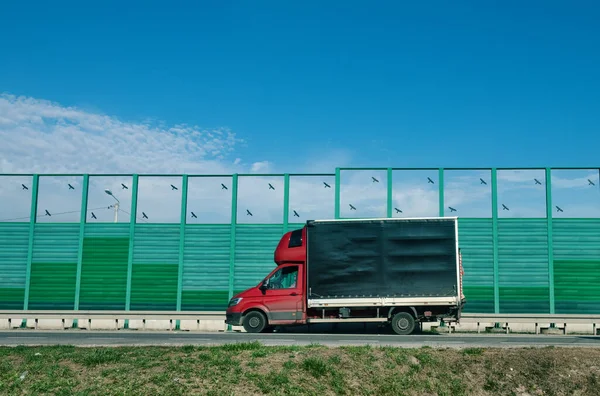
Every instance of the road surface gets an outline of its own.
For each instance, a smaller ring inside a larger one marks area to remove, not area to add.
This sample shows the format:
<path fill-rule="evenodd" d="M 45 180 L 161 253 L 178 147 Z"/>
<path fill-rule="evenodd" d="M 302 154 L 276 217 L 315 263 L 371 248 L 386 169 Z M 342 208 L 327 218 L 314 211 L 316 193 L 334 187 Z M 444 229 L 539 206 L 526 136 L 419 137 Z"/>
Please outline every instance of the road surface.
<path fill-rule="evenodd" d="M 291 334 L 279 333 L 269 334 L 227 333 L 172 332 L 136 331 L 127 330 L 119 331 L 76 331 L 12 330 L 8 331 L 0 331 L 0 346 L 35 345 L 115 346 L 141 346 L 220 345 L 231 343 L 258 341 L 266 345 L 308 345 L 316 343 L 328 346 L 368 345 L 377 346 L 418 347 L 422 346 L 459 348 L 476 347 L 492 347 L 499 348 L 559 346 L 564 347 L 600 347 L 600 336 L 554 335 L 487 335 L 465 334 L 430 335 L 413 335 L 409 336 L 366 334 Z"/>

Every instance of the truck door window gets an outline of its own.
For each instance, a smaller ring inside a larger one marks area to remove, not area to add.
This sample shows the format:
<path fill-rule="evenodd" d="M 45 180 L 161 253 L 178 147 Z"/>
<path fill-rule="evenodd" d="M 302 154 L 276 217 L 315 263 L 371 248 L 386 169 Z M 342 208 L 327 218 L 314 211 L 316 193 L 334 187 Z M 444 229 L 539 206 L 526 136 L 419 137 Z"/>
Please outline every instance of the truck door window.
<path fill-rule="evenodd" d="M 269 280 L 268 289 L 285 289 L 296 288 L 298 271 L 298 266 L 291 266 L 282 268 L 273 274 Z"/>

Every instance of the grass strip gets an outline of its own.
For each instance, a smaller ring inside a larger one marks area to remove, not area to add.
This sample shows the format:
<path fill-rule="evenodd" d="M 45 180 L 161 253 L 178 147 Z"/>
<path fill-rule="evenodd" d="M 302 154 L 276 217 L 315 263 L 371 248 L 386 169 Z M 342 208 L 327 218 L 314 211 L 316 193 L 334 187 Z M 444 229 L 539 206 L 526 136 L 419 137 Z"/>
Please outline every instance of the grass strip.
<path fill-rule="evenodd" d="M 92 348 L 61 346 L 45 347 L 0 347 L 0 394 L 73 395 L 184 395 L 192 394 L 221 395 L 473 395 L 597 395 L 600 388 L 600 349 L 566 348 L 478 349 L 435 349 L 426 347 L 415 349 L 384 347 L 344 347 L 332 348 L 316 345 L 305 347 L 268 347 L 255 342 L 211 347 L 190 346 L 176 347 L 104 347 Z"/>

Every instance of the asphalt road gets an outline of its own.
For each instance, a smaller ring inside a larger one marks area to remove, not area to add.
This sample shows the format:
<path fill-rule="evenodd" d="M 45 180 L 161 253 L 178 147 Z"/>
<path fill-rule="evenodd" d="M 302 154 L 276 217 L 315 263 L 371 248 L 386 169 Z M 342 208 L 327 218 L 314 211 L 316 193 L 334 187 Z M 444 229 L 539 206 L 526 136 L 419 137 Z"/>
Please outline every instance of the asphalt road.
<path fill-rule="evenodd" d="M 0 346 L 36 345 L 114 346 L 143 346 L 220 345 L 230 343 L 258 341 L 266 345 L 307 345 L 314 343 L 330 346 L 365 345 L 407 347 L 419 347 L 423 346 L 459 348 L 474 347 L 488 347 L 502 348 L 557 346 L 564 347 L 600 347 L 600 336 L 528 335 L 486 335 L 464 334 L 432 335 L 413 335 L 409 336 L 362 334 L 270 334 L 177 332 L 140 332 L 127 330 L 121 331 L 44 331 L 12 330 L 0 332 Z"/>

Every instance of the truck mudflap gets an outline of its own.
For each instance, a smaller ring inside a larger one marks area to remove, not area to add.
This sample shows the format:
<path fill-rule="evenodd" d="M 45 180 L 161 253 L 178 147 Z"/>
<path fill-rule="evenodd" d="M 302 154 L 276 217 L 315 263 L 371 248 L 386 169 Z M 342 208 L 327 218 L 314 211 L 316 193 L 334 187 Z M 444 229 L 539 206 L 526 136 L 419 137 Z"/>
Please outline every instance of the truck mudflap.
<path fill-rule="evenodd" d="M 445 313 L 440 315 L 436 315 L 434 320 L 440 320 L 446 323 L 455 323 L 459 324 L 461 319 L 462 309 L 464 304 L 463 300 L 460 305 L 449 307 L 450 309 Z"/>
<path fill-rule="evenodd" d="M 462 311 L 466 301 L 467 300 L 463 297 L 461 300 L 460 304 L 452 311 L 452 315 L 455 317 L 455 321 L 454 319 L 453 322 L 460 323 L 460 320 L 462 315 Z"/>
<path fill-rule="evenodd" d="M 461 315 L 462 315 L 462 311 L 464 304 L 465 300 L 464 297 L 461 301 L 460 305 L 457 307 L 456 316 L 456 322 L 457 324 L 460 323 Z"/>

